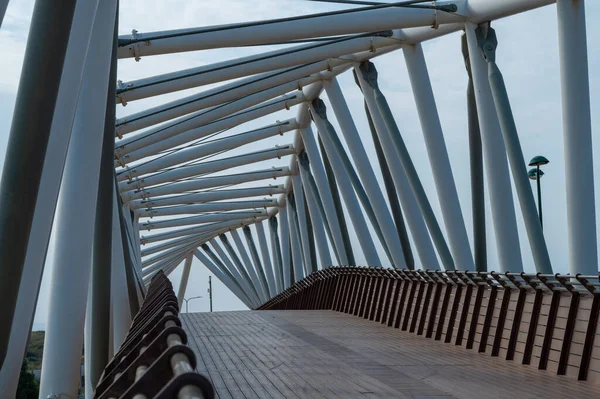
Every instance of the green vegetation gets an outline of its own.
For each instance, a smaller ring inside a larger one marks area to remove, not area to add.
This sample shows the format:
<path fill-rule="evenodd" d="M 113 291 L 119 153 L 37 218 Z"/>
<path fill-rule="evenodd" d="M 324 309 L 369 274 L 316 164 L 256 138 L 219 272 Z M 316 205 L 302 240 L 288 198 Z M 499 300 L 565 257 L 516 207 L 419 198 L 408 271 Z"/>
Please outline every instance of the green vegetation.
<path fill-rule="evenodd" d="M 21 369 L 20 376 L 17 388 L 16 399 L 37 399 L 39 394 L 39 384 L 35 381 L 33 373 L 28 369 L 28 363 L 27 359 L 24 359 Z"/>
<path fill-rule="evenodd" d="M 45 332 L 43 331 L 32 331 L 25 356 L 27 361 L 29 370 L 41 369 L 42 357 L 43 353 Z"/>

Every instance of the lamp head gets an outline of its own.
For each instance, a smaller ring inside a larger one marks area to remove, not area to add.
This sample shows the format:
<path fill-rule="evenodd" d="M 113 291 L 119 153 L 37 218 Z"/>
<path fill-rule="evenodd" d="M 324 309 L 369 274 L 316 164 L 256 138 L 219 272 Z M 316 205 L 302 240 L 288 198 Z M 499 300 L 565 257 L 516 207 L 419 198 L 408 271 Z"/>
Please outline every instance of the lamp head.
<path fill-rule="evenodd" d="M 545 165 L 549 163 L 549 160 L 543 156 L 534 156 L 536 157 L 532 158 L 528 165 L 531 166 L 540 166 Z"/>
<path fill-rule="evenodd" d="M 537 169 L 533 168 L 528 171 L 528 175 L 529 179 L 533 180 L 537 180 L 537 173 L 538 173 Z M 539 172 L 540 179 L 544 174 L 544 173 L 541 169 Z"/>

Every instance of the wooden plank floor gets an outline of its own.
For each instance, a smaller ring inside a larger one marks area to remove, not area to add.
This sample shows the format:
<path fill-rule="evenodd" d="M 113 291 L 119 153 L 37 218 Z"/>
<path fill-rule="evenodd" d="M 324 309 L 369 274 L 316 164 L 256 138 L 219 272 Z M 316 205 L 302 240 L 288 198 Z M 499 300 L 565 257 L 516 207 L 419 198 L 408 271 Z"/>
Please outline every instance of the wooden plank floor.
<path fill-rule="evenodd" d="M 329 311 L 243 311 L 235 312 L 180 314 L 189 340 L 188 344 L 197 355 L 199 371 L 211 379 L 219 398 L 467 398 L 520 398 L 600 398 L 600 387 L 511 362 L 398 330 L 350 315 Z"/>

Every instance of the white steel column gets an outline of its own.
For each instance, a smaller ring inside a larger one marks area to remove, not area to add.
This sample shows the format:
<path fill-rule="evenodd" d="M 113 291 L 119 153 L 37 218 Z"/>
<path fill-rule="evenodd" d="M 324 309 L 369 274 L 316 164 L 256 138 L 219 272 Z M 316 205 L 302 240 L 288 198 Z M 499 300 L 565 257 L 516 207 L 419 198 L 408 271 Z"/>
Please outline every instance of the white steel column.
<path fill-rule="evenodd" d="M 333 238 L 333 245 L 337 258 L 341 265 L 348 265 L 348 259 L 345 248 L 339 221 L 337 216 L 333 199 L 322 160 L 321 159 L 317 143 L 315 139 L 314 134 L 310 126 L 305 127 L 307 128 L 299 129 L 310 164 L 314 179 L 318 189 L 318 194 L 325 209 L 327 222 L 331 231 Z M 308 120 L 308 105 L 302 104 L 300 109 L 297 115 L 304 115 Z M 298 116 L 299 121 L 302 117 Z"/>
<path fill-rule="evenodd" d="M 209 241 L 213 248 L 216 252 L 215 256 L 219 258 L 221 262 L 234 280 L 246 294 L 249 299 L 255 304 L 259 305 L 260 301 L 256 295 L 251 283 L 245 279 L 243 275 L 235 266 L 232 261 L 223 250 L 222 248 L 216 240 L 216 238 L 209 240 Z"/>
<path fill-rule="evenodd" d="M 312 265 L 312 259 L 310 249 L 310 243 L 308 231 L 307 218 L 304 197 L 304 192 L 300 175 L 297 173 L 291 176 L 296 212 L 298 220 L 298 224 L 300 231 L 300 240 L 302 247 L 305 271 L 306 276 L 316 270 L 316 265 Z"/>
<path fill-rule="evenodd" d="M 100 153 L 104 124 L 105 111 L 116 8 L 116 0 L 102 2 L 98 7 L 90 44 L 90 51 L 87 58 L 77 111 L 61 186 L 57 214 L 56 237 L 53 263 L 54 267 L 51 279 L 48 317 L 43 360 L 40 394 L 42 398 L 55 394 L 67 397 L 76 397 L 79 379 L 83 331 L 89 280 L 95 215 L 89 209 L 94 209 L 97 198 Z"/>
<path fill-rule="evenodd" d="M 181 310 L 183 301 L 187 287 L 191 266 L 193 255 L 192 251 L 187 257 L 186 257 L 180 282 L 177 295 L 178 303 Z"/>
<path fill-rule="evenodd" d="M 423 269 L 437 269 L 439 265 L 424 219 L 401 162 L 395 150 L 390 134 L 378 108 L 375 100 L 373 90 L 364 79 L 360 70 L 357 70 L 357 75 L 363 91 L 364 97 L 372 117 L 384 154 L 387 163 L 397 190 L 408 225 Z M 444 268 L 449 268 L 446 264 Z"/>
<path fill-rule="evenodd" d="M 435 183 L 449 243 L 455 266 L 459 270 L 476 270 L 459 201 L 455 183 L 434 96 L 422 47 L 420 43 L 417 44 L 404 46 L 403 51 L 424 137 Z"/>
<path fill-rule="evenodd" d="M 283 283 L 283 272 L 282 263 L 281 248 L 279 236 L 278 231 L 278 224 L 277 215 L 273 215 L 268 220 L 270 232 L 272 255 L 273 269 L 276 285 L 276 294 L 278 294 L 284 290 Z"/>
<path fill-rule="evenodd" d="M 311 105 L 311 111 L 320 136 L 332 168 L 349 215 L 361 246 L 361 250 L 365 256 L 366 262 L 370 265 L 380 266 L 380 261 L 372 237 L 353 188 L 347 173 L 327 133 L 325 133 L 327 128 L 326 124 L 314 110 Z M 404 268 L 404 258 L 401 263 L 394 267 L 403 266 L 398 268 Z"/>
<path fill-rule="evenodd" d="M 290 252 L 290 230 L 287 205 L 284 199 L 279 209 L 279 223 L 280 241 L 282 264 L 282 269 L 283 289 L 288 289 L 291 285 L 290 276 L 291 264 L 290 262 L 292 254 Z"/>
<path fill-rule="evenodd" d="M 497 114 L 488 79 L 488 69 L 486 61 L 481 57 L 475 32 L 477 25 L 466 22 L 465 26 L 478 113 L 484 157 L 486 175 L 496 239 L 496 243 L 499 259 L 499 272 L 522 272 L 523 268 L 511 186 L 504 142 Z"/>
<path fill-rule="evenodd" d="M 260 221 L 255 224 L 256 229 L 258 241 L 261 249 L 261 253 L 263 262 L 263 266 L 268 283 L 269 287 L 270 294 L 271 298 L 277 294 L 277 289 L 274 272 L 273 265 L 271 261 L 270 256 L 269 250 L 267 244 L 265 231 L 264 226 L 262 221 Z"/>
<path fill-rule="evenodd" d="M 56 103 L 47 150 L 40 182 L 38 198 L 44 199 L 37 202 L 32 222 L 30 235 L 23 267 L 23 275 L 28 277 L 21 279 L 6 355 L 0 371 L 0 397 L 14 397 L 17 387 L 20 369 L 34 315 L 51 232 L 66 155 L 76 110 L 77 102 L 95 14 L 99 0 L 85 2 L 78 2 L 75 10 Z M 0 25 L 2 14 L 0 10 Z"/>
<path fill-rule="evenodd" d="M 286 197 L 289 226 L 289 234 L 294 275 L 294 279 L 290 281 L 291 286 L 305 277 L 304 272 L 301 246 L 300 241 L 300 234 L 298 225 L 297 216 L 288 197 L 287 199 Z"/>
<path fill-rule="evenodd" d="M 194 251 L 194 254 L 207 268 L 212 273 L 244 303 L 248 308 L 252 308 L 250 302 L 246 296 L 241 290 L 231 279 L 231 278 L 221 271 L 208 257 L 201 253 L 198 249 Z"/>
<path fill-rule="evenodd" d="M 586 29 L 585 0 L 557 0 L 561 78 L 563 125 L 567 206 L 568 234 L 570 269 L 571 274 L 594 275 L 598 273 L 598 263 L 594 181 L 590 100 L 590 94 Z"/>
<path fill-rule="evenodd" d="M 114 353 L 116 353 L 123 342 L 130 328 L 133 316 L 131 314 L 130 309 L 127 283 L 123 248 L 122 243 L 121 231 L 118 206 L 120 206 L 115 190 L 113 190 L 114 196 L 112 231 L 112 254 L 111 259 L 112 263 L 111 278 L 111 298 L 113 339 L 112 340 Z"/>
<path fill-rule="evenodd" d="M 335 116 L 339 123 L 346 142 L 356 166 L 357 171 L 365 188 L 366 193 L 370 201 L 373 205 L 373 210 L 384 239 L 383 245 L 386 245 L 392 258 L 391 261 L 398 267 L 405 264 L 405 260 L 398 234 L 393 222 L 392 216 L 384 198 L 361 140 L 359 133 L 353 120 L 342 92 L 336 78 L 333 78 L 329 81 L 325 81 L 324 85 L 327 95 L 331 103 Z"/>
<path fill-rule="evenodd" d="M 303 186 L 305 187 L 306 199 L 313 228 L 314 237 L 318 252 L 321 265 L 320 269 L 324 269 L 333 265 L 330 253 L 329 245 L 325 229 L 325 223 L 317 203 L 318 199 L 318 194 L 314 192 L 313 188 L 307 180 L 312 177 L 308 175 L 310 172 L 304 170 L 302 165 L 298 165 Z M 305 153 L 299 155 L 306 157 Z M 298 163 L 303 162 L 299 160 Z"/>
<path fill-rule="evenodd" d="M 233 229 L 229 232 L 234 240 L 238 252 L 242 258 L 243 264 L 251 278 L 254 286 L 263 302 L 266 302 L 270 298 L 268 292 L 264 288 L 261 283 L 258 275 L 257 270 L 254 269 L 253 264 L 244 246 L 237 229 Z"/>

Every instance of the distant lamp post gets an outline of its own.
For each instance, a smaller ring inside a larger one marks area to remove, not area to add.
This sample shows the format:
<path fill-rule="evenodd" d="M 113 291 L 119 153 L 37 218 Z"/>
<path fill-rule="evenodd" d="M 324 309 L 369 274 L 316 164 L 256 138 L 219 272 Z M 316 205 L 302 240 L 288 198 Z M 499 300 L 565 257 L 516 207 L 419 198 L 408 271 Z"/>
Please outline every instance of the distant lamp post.
<path fill-rule="evenodd" d="M 529 161 L 529 166 L 534 166 L 535 168 L 528 170 L 528 177 L 532 180 L 537 180 L 538 210 L 540 222 L 543 229 L 542 205 L 541 190 L 541 178 L 544 174 L 544 172 L 540 170 L 540 166 L 548 164 L 549 160 L 543 156 L 536 156 Z"/>
<path fill-rule="evenodd" d="M 189 301 L 194 300 L 192 299 L 204 298 L 201 296 L 197 296 L 189 298 L 185 299 L 184 297 L 183 301 L 185 302 L 186 308 L 186 313 L 190 313 L 188 311 L 188 305 Z"/>

